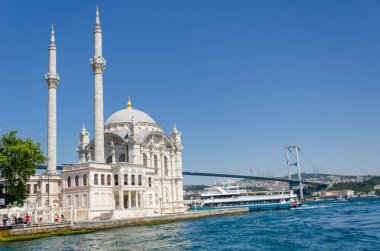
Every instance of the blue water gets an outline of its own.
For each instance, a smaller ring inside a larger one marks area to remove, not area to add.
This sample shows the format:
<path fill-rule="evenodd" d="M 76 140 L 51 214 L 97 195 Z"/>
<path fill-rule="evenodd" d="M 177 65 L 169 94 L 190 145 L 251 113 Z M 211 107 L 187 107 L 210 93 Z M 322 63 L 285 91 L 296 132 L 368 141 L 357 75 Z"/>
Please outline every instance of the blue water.
<path fill-rule="evenodd" d="M 380 199 L 362 199 L 349 202 L 317 202 L 305 203 L 303 207 L 299 209 L 273 211 L 253 212 L 239 215 L 216 217 L 187 221 L 181 221 L 163 225 L 128 227 L 102 231 L 84 235 L 57 237 L 50 237 L 31 241 L 0 244 L 0 250 L 140 250 L 380 250 Z"/>

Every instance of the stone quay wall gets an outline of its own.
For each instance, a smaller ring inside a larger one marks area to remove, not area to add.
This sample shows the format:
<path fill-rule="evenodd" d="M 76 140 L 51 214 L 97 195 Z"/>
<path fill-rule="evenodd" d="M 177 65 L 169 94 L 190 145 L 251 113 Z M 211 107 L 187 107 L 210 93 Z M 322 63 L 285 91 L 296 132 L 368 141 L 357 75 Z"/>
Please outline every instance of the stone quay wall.
<path fill-rule="evenodd" d="M 141 217 L 122 219 L 100 220 L 92 220 L 73 222 L 72 229 L 105 229 L 123 227 L 127 226 L 142 225 L 150 225 L 167 223 L 182 220 L 188 220 L 201 218 L 215 216 L 228 215 L 244 213 L 248 212 L 250 210 L 247 208 L 237 208 L 235 209 L 211 210 L 195 211 L 178 214 L 169 214 L 157 216 Z"/>
<path fill-rule="evenodd" d="M 45 233 L 49 233 L 55 231 L 66 230 L 70 230 L 72 225 L 68 224 L 48 224 L 50 225 L 45 224 L 41 224 L 39 225 L 30 225 L 32 226 L 21 225 L 13 228 L 5 229 L 1 229 L 0 232 L 0 237 L 19 236 L 24 236 L 38 234 Z"/>
<path fill-rule="evenodd" d="M 63 230 L 70 230 L 74 231 L 87 230 L 98 230 L 105 229 L 141 225 L 148 225 L 163 224 L 181 220 L 189 220 L 208 217 L 217 216 L 238 214 L 245 213 L 249 211 L 246 207 L 239 209 L 209 210 L 199 211 L 195 211 L 178 214 L 169 214 L 156 216 L 142 217 L 123 219 L 92 220 L 79 221 L 63 223 L 47 223 L 27 225 L 25 224 L 12 227 L 0 227 L 0 243 L 4 237 L 31 236 L 40 234 L 49 233 L 53 235 Z"/>

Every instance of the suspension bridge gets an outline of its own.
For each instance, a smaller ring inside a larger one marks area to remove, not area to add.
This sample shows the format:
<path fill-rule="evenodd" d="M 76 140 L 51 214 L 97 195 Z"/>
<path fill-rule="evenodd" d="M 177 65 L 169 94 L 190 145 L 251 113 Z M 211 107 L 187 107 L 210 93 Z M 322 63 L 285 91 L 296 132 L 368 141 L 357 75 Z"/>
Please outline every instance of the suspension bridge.
<path fill-rule="evenodd" d="M 282 149 L 247 167 L 243 167 L 240 171 L 221 172 L 203 171 L 183 170 L 183 176 L 203 176 L 208 177 L 231 178 L 250 180 L 267 181 L 275 181 L 287 183 L 289 184 L 289 188 L 298 187 L 299 189 L 301 199 L 303 199 L 303 185 L 309 185 L 318 187 L 322 189 L 327 187 L 329 184 L 315 180 L 311 181 L 306 179 L 302 179 L 301 174 L 304 173 L 317 173 L 323 171 L 312 163 L 305 155 L 298 145 L 290 145 L 282 148 Z M 43 139 L 41 138 L 47 139 L 44 135 L 34 132 L 22 127 L 0 119 L 0 122 L 4 125 L 21 130 L 29 134 L 32 134 L 38 138 Z M 72 154 L 71 145 L 61 142 L 61 144 L 57 147 L 62 151 Z M 57 165 L 57 170 L 63 170 L 65 164 Z M 279 162 L 273 164 L 273 160 L 281 158 Z M 40 166 L 36 169 L 46 169 L 46 166 Z M 294 168 L 296 172 L 292 174 Z M 46 140 L 41 140 L 39 141 L 43 142 Z M 286 173 L 286 175 L 280 175 Z M 300 160 L 302 156 L 302 161 Z"/>
<path fill-rule="evenodd" d="M 268 167 L 268 176 L 256 176 L 252 175 L 253 171 L 251 168 L 251 175 L 243 174 L 239 174 L 217 173 L 209 172 L 187 171 L 183 171 L 183 175 L 194 176 L 221 177 L 219 178 L 233 178 L 251 180 L 272 181 L 276 181 L 288 183 L 291 190 L 294 187 L 299 187 L 300 197 L 303 201 L 303 185 L 310 185 L 315 186 L 321 189 L 325 188 L 330 185 L 324 182 L 303 180 L 301 176 L 301 170 L 300 155 L 301 151 L 299 145 L 289 145 L 291 146 L 286 146 L 282 149 L 285 153 L 286 159 L 287 177 L 278 177 L 270 176 Z M 292 167 L 296 167 L 296 179 L 292 178 Z M 315 165 L 312 165 L 308 158 L 303 154 L 304 157 L 314 170 L 314 173 L 316 170 Z M 269 156 L 270 158 L 273 154 Z"/>

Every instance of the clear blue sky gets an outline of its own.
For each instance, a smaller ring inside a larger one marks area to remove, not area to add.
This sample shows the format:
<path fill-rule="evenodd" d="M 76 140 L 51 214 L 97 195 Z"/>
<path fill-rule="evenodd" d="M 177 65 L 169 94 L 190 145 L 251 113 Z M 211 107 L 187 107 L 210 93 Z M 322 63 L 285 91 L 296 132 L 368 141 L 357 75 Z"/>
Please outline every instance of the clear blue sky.
<path fill-rule="evenodd" d="M 99 3 L 103 33 L 103 52 L 107 62 L 104 78 L 105 118 L 126 105 L 128 95 L 132 97 L 133 106 L 148 113 L 169 133 L 174 121 L 183 133 L 184 153 L 184 169 L 226 172 L 249 166 L 255 170 L 257 161 L 289 144 L 299 144 L 309 159 L 326 173 L 353 174 L 380 174 L 380 1 L 174 1 L 30 1 L 0 0 L 0 54 L 1 58 L 0 77 L 0 134 L 15 128 L 1 121 L 9 122 L 45 136 L 47 121 L 47 87 L 43 77 L 48 67 L 48 50 L 51 23 L 55 26 L 59 73 L 62 79 L 58 87 L 58 163 L 76 163 L 77 135 L 83 123 L 93 133 L 93 75 L 88 61 L 93 54 L 93 41 L 92 30 L 95 18 L 95 5 Z M 46 150 L 46 138 L 19 129 L 20 136 L 28 136 L 41 143 Z M 285 157 L 277 162 L 285 174 Z M 201 182 L 207 179 L 187 178 L 187 182 Z"/>

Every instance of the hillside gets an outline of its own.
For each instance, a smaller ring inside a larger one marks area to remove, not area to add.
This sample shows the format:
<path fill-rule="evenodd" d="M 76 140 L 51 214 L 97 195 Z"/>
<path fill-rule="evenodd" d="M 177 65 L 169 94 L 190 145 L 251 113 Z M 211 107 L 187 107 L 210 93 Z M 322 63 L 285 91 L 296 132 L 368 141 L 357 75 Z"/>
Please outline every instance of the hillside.
<path fill-rule="evenodd" d="M 380 184 L 380 176 L 375 176 L 371 178 L 370 179 L 359 182 L 346 182 L 338 183 L 334 184 L 326 190 L 353 190 L 358 193 L 367 193 L 374 190 L 374 186 Z M 376 193 L 380 195 L 380 190 L 377 190 Z"/>

